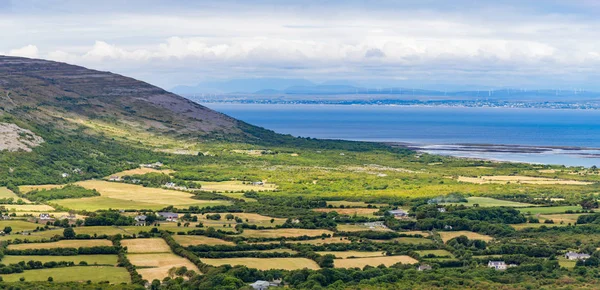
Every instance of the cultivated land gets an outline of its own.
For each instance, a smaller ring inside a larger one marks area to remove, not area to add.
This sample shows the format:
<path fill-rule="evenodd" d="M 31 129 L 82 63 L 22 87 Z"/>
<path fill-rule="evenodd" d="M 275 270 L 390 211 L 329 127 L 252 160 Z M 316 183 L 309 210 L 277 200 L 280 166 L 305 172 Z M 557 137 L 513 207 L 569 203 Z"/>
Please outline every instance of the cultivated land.
<path fill-rule="evenodd" d="M 347 238 L 343 237 L 331 237 L 329 238 L 322 238 L 306 240 L 302 240 L 290 241 L 286 240 L 285 243 L 288 244 L 303 244 L 316 245 L 337 244 L 347 244 L 352 242 Z M 255 244 L 279 244 L 282 242 L 278 241 L 270 241 L 268 242 L 259 242 Z"/>
<path fill-rule="evenodd" d="M 466 203 L 448 203 L 454 205 L 459 205 L 472 206 L 476 204 L 481 207 L 497 207 L 501 206 L 508 207 L 532 207 L 535 205 L 531 204 L 518 202 L 502 200 L 493 198 L 485 197 L 468 197 Z"/>
<path fill-rule="evenodd" d="M 489 236 L 476 233 L 468 231 L 449 231 L 451 232 L 446 231 L 444 232 L 440 231 L 438 233 L 444 242 L 446 242 L 451 239 L 457 237 L 461 236 L 465 236 L 471 239 L 487 241 L 490 241 L 494 238 Z"/>
<path fill-rule="evenodd" d="M 414 251 L 417 253 L 422 256 L 430 255 L 434 255 L 440 257 L 447 257 L 454 258 L 454 255 L 448 251 L 446 250 L 423 250 L 419 251 Z"/>
<path fill-rule="evenodd" d="M 65 248 L 76 248 L 85 247 L 108 246 L 112 246 L 112 242 L 108 240 L 62 240 L 57 242 L 37 243 L 13 244 L 8 246 L 8 249 L 20 250 L 29 249 L 42 249 Z"/>
<path fill-rule="evenodd" d="M 31 231 L 41 226 L 37 224 L 21 220 L 3 220 L 1 221 L 0 222 L 0 228 L 11 227 L 14 233 L 16 233 L 24 231 Z"/>
<path fill-rule="evenodd" d="M 329 254 L 333 255 L 337 258 L 343 259 L 350 258 L 376 257 L 378 257 L 385 256 L 385 252 L 375 252 L 353 251 L 319 251 L 315 253 L 317 253 L 321 255 L 325 255 Z"/>
<path fill-rule="evenodd" d="M 319 269 L 318 265 L 312 260 L 304 258 L 228 258 L 218 259 L 206 258 L 201 260 L 210 265 L 218 266 L 223 265 L 241 265 L 262 270 L 278 269 L 289 270 L 295 270 L 307 268 L 308 269 Z"/>
<path fill-rule="evenodd" d="M 377 266 L 381 265 L 390 266 L 398 263 L 405 264 L 414 264 L 419 262 L 417 260 L 408 256 L 387 256 L 385 257 L 369 257 L 363 258 L 341 259 L 336 259 L 334 262 L 334 266 L 337 268 L 356 268 L 354 267 L 362 268 L 366 266 Z"/>
<path fill-rule="evenodd" d="M 191 270 L 195 271 L 197 273 L 201 273 L 196 266 L 188 260 L 169 252 L 167 253 L 154 253 L 132 254 L 128 254 L 127 256 L 131 263 L 138 267 L 138 272 L 145 280 L 151 281 L 155 279 L 161 280 L 168 276 L 168 271 L 173 267 L 180 267 L 184 266 Z"/>
<path fill-rule="evenodd" d="M 120 172 L 112 174 L 111 175 L 106 177 L 107 178 L 114 176 L 122 177 L 125 176 L 137 175 L 141 175 L 149 173 L 161 173 L 169 175 L 170 174 L 174 172 L 174 171 L 166 169 L 167 170 L 159 170 L 151 168 L 141 167 L 139 168 L 133 169 Z"/>
<path fill-rule="evenodd" d="M 16 194 L 9 190 L 5 187 L 0 187 L 0 199 L 8 198 L 12 198 L 16 201 L 18 198 L 18 196 Z"/>
<path fill-rule="evenodd" d="M 525 184 L 548 185 L 589 185 L 593 182 L 586 182 L 574 180 L 570 180 L 558 179 L 535 177 L 523 176 L 489 176 L 471 177 L 459 176 L 458 181 L 462 182 L 466 182 L 478 184 L 492 183 L 499 184 L 518 183 Z"/>
<path fill-rule="evenodd" d="M 19 281 L 20 278 L 25 278 L 25 281 L 47 281 L 48 277 L 52 277 L 55 282 L 61 282 L 74 281 L 85 282 L 89 280 L 93 282 L 99 282 L 108 281 L 113 284 L 130 283 L 130 276 L 126 269 L 121 267 L 99 266 L 75 266 L 77 267 L 72 267 L 45 269 L 27 270 L 22 273 L 18 273 L 2 275 L 3 280 L 7 282 L 14 282 Z"/>
<path fill-rule="evenodd" d="M 194 235 L 176 235 L 172 237 L 178 242 L 178 243 L 184 247 L 194 245 L 234 245 L 234 243 L 232 242 L 210 237 Z"/>
<path fill-rule="evenodd" d="M 334 211 L 341 215 L 348 215 L 353 216 L 351 215 L 366 216 L 375 216 L 372 214 L 380 210 L 373 208 L 316 208 L 318 209 L 314 209 L 314 211 L 321 212 L 334 212 Z"/>
<path fill-rule="evenodd" d="M 20 256 L 15 256 L 7 255 L 2 258 L 1 262 L 4 264 L 15 264 L 21 262 L 35 261 L 39 261 L 43 263 L 52 261 L 57 262 L 63 261 L 72 262 L 78 264 L 83 261 L 90 265 L 106 265 L 115 266 L 117 263 L 117 255 L 87 255 L 65 256 L 34 256 L 30 255 Z"/>
<path fill-rule="evenodd" d="M 265 230 L 244 230 L 242 236 L 250 238 L 272 238 L 287 237 L 294 238 L 292 237 L 310 236 L 308 237 L 319 236 L 325 234 L 333 235 L 333 232 L 328 230 L 318 229 L 269 229 Z"/>
<path fill-rule="evenodd" d="M 136 239 L 130 239 L 122 240 L 121 244 L 123 247 L 127 247 L 127 252 L 132 254 L 135 253 L 169 253 L 171 252 L 170 248 L 166 242 L 162 239 L 158 238 L 138 238 Z"/>
<path fill-rule="evenodd" d="M 273 191 L 277 189 L 277 186 L 274 184 L 266 183 L 262 185 L 245 184 L 241 181 L 228 181 L 218 182 L 198 181 L 201 185 L 201 190 L 206 191 L 212 191 L 221 193 L 226 192 L 233 192 L 254 191 L 258 192 L 265 191 Z"/>
<path fill-rule="evenodd" d="M 283 224 L 286 220 L 282 218 L 275 218 L 258 214 L 252 213 L 230 213 L 235 217 L 239 217 L 245 222 L 249 224 L 260 226 L 268 227 L 272 227 Z M 202 215 L 195 215 L 198 217 L 198 221 L 202 223 L 207 226 L 221 226 L 224 224 L 235 224 L 235 220 L 230 220 L 228 221 L 225 216 L 229 213 L 218 213 L 222 216 L 220 220 L 212 220 L 207 218 L 207 215 L 212 215 L 215 213 L 209 213 Z M 273 218 L 273 223 L 270 222 Z"/>
<path fill-rule="evenodd" d="M 526 214 L 553 214 L 564 213 L 567 211 L 575 211 L 582 210 L 582 206 L 555 206 L 551 207 L 540 207 L 522 208 L 518 208 L 519 211 Z"/>
<path fill-rule="evenodd" d="M 23 212 L 39 212 L 51 212 L 55 210 L 52 206 L 51 206 L 43 204 L 26 204 L 22 205 L 14 204 L 6 204 L 8 205 L 3 205 L 8 211 Z"/>
<path fill-rule="evenodd" d="M 424 238 L 410 237 L 399 237 L 401 238 L 396 238 L 389 240 L 381 240 L 371 239 L 370 241 L 378 243 L 394 243 L 415 244 L 433 244 L 433 240 Z"/>
<path fill-rule="evenodd" d="M 353 225 L 347 224 L 340 224 L 336 227 L 338 231 L 350 232 L 365 231 L 393 231 L 386 227 L 375 227 L 371 228 L 368 226 L 363 225 L 365 224 L 357 224 Z"/>

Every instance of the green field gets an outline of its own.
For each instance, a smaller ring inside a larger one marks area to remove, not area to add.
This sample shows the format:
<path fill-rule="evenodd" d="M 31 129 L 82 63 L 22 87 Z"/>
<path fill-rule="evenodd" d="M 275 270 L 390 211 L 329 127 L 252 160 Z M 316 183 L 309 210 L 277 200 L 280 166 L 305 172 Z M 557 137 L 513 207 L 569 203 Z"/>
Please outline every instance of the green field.
<path fill-rule="evenodd" d="M 576 205 L 578 206 L 566 206 L 544 207 L 534 207 L 522 208 L 518 208 L 519 211 L 525 214 L 555 214 L 564 213 L 568 210 L 574 211 L 581 210 L 582 210 L 582 206 Z"/>
<path fill-rule="evenodd" d="M 0 223 L 0 230 L 5 228 L 6 227 L 11 227 L 12 231 L 11 235 L 15 235 L 17 232 L 26 231 L 31 231 L 37 228 L 38 227 L 43 227 L 43 225 L 38 224 L 21 220 L 1 220 Z M 20 237 L 23 238 L 23 236 Z"/>
<path fill-rule="evenodd" d="M 446 250 L 419 250 L 421 251 L 416 251 L 421 257 L 432 254 L 439 257 L 447 257 L 454 258 L 454 255 L 448 251 Z"/>
<path fill-rule="evenodd" d="M 21 277 L 25 278 L 25 281 L 47 281 L 48 277 L 52 277 L 55 282 L 60 282 L 75 281 L 84 282 L 89 280 L 93 282 L 109 281 L 115 284 L 130 282 L 130 276 L 126 269 L 121 267 L 97 266 L 76 266 L 74 267 L 70 267 L 46 269 L 27 270 L 22 273 L 18 273 L 2 275 L 3 280 L 6 282 L 17 282 Z"/>
<path fill-rule="evenodd" d="M 12 256 L 8 255 L 3 257 L 0 263 L 7 264 L 15 264 L 22 261 L 26 262 L 31 261 L 39 261 L 43 263 L 53 261 L 58 262 L 62 261 L 73 262 L 77 264 L 82 261 L 84 261 L 91 265 L 97 264 L 98 265 L 111 265 L 113 266 L 117 264 L 117 255 L 88 255 L 66 256 Z"/>
<path fill-rule="evenodd" d="M 454 205 L 459 205 L 472 206 L 477 203 L 481 207 L 501 207 L 499 206 L 508 207 L 533 207 L 534 205 L 532 204 L 509 201 L 492 198 L 486 197 L 468 197 L 466 203 L 448 203 Z"/>
<path fill-rule="evenodd" d="M 0 187 L 0 199 L 7 198 L 13 198 L 15 202 L 19 197 L 17 195 L 5 187 Z"/>

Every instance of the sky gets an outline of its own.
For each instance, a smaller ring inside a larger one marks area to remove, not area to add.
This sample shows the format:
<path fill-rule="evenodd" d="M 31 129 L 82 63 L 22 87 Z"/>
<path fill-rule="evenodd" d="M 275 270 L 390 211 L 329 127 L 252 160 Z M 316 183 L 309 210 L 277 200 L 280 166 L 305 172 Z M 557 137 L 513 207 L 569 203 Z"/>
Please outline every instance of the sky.
<path fill-rule="evenodd" d="M 54 60 L 127 75 L 168 89 L 178 85 L 191 85 L 206 81 L 263 78 L 302 78 L 316 82 L 347 81 L 364 86 L 430 88 L 440 89 L 521 88 L 577 89 L 600 90 L 600 12 L 600 0 L 528 0 L 378 1 L 336 0 L 332 1 L 269 1 L 182 1 L 132 0 L 128 1 L 40 0 L 0 0 L 0 54 Z"/>

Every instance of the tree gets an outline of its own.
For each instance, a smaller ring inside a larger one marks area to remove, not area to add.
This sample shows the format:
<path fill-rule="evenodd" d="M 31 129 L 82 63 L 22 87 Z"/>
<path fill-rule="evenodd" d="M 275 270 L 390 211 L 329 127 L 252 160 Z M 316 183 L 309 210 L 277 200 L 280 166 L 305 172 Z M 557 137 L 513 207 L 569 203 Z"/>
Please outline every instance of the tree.
<path fill-rule="evenodd" d="M 596 208 L 598 208 L 598 201 L 593 197 L 588 197 L 581 200 L 580 205 L 581 205 L 583 209 L 588 210 Z"/>
<path fill-rule="evenodd" d="M 76 235 L 74 229 L 70 227 L 66 228 L 65 228 L 63 232 L 63 235 L 65 239 L 71 239 L 75 238 Z"/>
<path fill-rule="evenodd" d="M 4 231 L 5 234 L 10 234 L 12 231 L 12 227 L 8 226 L 6 227 L 5 227 L 3 231 Z"/>
<path fill-rule="evenodd" d="M 49 282 L 53 282 L 53 277 L 48 277 L 47 281 Z"/>
<path fill-rule="evenodd" d="M 228 214 L 225 216 L 227 220 L 231 220 L 235 218 L 234 215 L 229 213 L 230 214 Z"/>

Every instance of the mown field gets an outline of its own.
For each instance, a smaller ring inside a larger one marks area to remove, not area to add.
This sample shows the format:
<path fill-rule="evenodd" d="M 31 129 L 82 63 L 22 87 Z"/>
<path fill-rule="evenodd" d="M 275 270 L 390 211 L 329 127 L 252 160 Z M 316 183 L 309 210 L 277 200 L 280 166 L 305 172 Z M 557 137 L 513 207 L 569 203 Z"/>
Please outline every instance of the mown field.
<path fill-rule="evenodd" d="M 366 266 L 377 266 L 381 265 L 390 266 L 398 263 L 405 264 L 414 264 L 418 263 L 418 261 L 408 256 L 388 256 L 384 257 L 367 257 L 361 258 L 341 259 L 337 259 L 333 262 L 336 268 L 363 268 Z"/>
<path fill-rule="evenodd" d="M 130 283 L 131 281 L 129 274 L 125 268 L 120 267 L 98 266 L 78 266 L 74 267 L 70 267 L 49 269 L 43 269 L 29 270 L 22 273 L 7 274 L 2 275 L 3 281 L 10 282 L 16 282 L 23 278 L 27 281 L 47 281 L 48 277 L 52 277 L 55 282 L 63 282 L 72 281 L 87 282 L 85 281 L 99 282 L 108 281 L 113 284 Z"/>
<path fill-rule="evenodd" d="M 36 249 L 68 248 L 90 247 L 103 246 L 112 246 L 111 241 L 107 240 L 63 240 L 55 242 L 39 243 L 10 244 L 7 249 L 15 250 Z"/>
<path fill-rule="evenodd" d="M 45 256 L 23 255 L 15 256 L 7 255 L 2 258 L 1 262 L 4 264 L 15 264 L 21 262 L 35 261 L 39 261 L 43 263 L 52 261 L 57 262 L 63 261 L 72 262 L 78 264 L 83 261 L 90 265 L 106 265 L 115 266 L 117 263 L 117 255 L 87 255 L 65 256 Z"/>
<path fill-rule="evenodd" d="M 278 269 L 289 270 L 295 270 L 307 268 L 308 269 L 319 269 L 319 266 L 312 260 L 304 258 L 226 258 L 218 259 L 206 258 L 202 261 L 212 266 L 231 265 L 241 265 L 262 270 Z"/>

